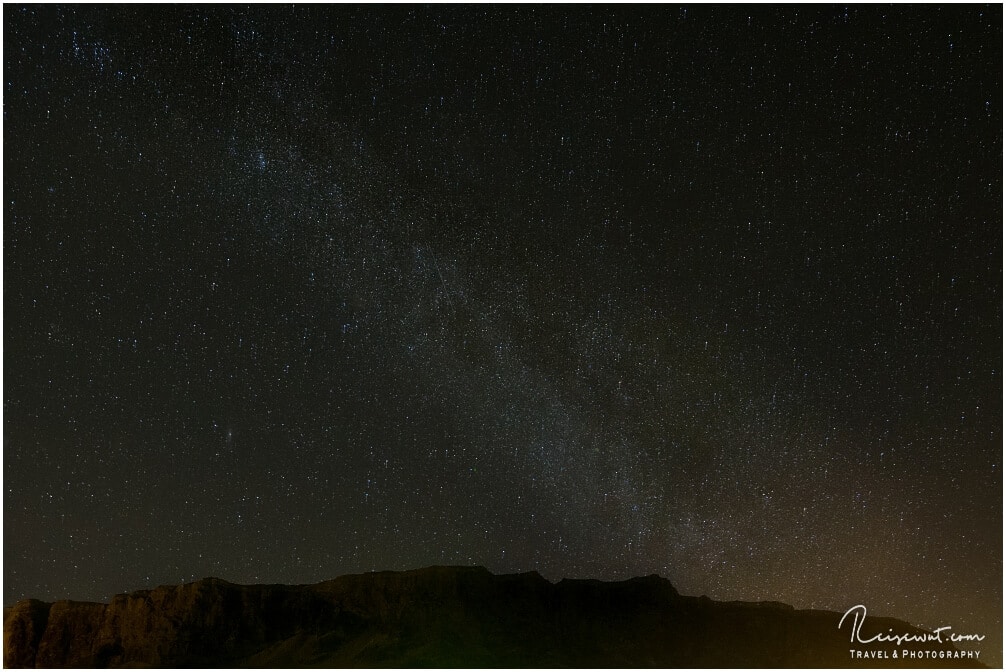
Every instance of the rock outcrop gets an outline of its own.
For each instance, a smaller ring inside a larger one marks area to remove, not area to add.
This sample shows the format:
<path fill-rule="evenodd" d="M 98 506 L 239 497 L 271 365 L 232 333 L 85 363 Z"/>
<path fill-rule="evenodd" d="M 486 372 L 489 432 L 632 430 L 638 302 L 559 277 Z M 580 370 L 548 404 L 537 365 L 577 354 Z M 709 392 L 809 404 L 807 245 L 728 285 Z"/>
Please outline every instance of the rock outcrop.
<path fill-rule="evenodd" d="M 777 603 L 722 603 L 680 595 L 667 580 L 653 576 L 612 583 L 567 579 L 553 585 L 536 573 L 494 576 L 483 568 L 434 567 L 423 570 L 352 575 L 309 586 L 258 585 L 241 587 L 215 578 L 116 596 L 109 604 L 25 600 L 4 611 L 4 663 L 6 667 L 319 667 L 375 666 L 504 667 L 852 667 L 848 629 L 838 631 L 839 613 L 801 610 Z M 907 659 L 875 658 L 867 666 L 967 666 L 975 660 Z M 862 635 L 878 632 L 922 633 L 904 622 L 870 617 Z M 950 644 L 929 642 L 924 645 L 903 644 L 898 649 L 952 650 Z M 856 647 L 891 652 L 893 644 Z"/>

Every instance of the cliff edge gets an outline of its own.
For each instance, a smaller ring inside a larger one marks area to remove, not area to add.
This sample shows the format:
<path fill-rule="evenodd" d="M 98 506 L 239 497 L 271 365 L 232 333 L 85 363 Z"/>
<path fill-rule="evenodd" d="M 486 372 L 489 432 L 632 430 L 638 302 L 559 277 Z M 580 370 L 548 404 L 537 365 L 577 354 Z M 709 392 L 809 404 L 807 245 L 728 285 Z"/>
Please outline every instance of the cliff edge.
<path fill-rule="evenodd" d="M 862 665 L 849 650 L 878 651 L 865 667 L 977 666 L 979 661 L 949 657 L 903 658 L 903 650 L 955 651 L 949 643 L 851 645 L 849 628 L 837 629 L 841 613 L 800 610 L 778 603 L 726 603 L 680 595 L 668 581 L 654 575 L 620 582 L 566 580 L 553 584 L 536 573 L 497 576 L 480 567 L 433 567 L 422 570 L 351 575 L 314 585 L 237 585 L 213 578 L 176 586 L 166 586 L 116 596 L 110 603 L 22 601 L 4 612 L 4 667 L 576 667 L 846 667 Z M 864 637 L 878 632 L 923 633 L 905 622 L 870 617 L 861 629 Z M 896 650 L 899 658 L 882 657 Z"/>

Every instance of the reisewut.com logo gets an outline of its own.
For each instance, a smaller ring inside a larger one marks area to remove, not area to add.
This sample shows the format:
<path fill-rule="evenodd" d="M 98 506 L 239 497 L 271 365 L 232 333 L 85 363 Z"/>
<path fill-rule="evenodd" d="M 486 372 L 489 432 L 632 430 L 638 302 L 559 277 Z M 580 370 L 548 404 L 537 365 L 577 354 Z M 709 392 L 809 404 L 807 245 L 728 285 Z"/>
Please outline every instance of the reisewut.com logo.
<path fill-rule="evenodd" d="M 931 632 L 920 631 L 913 633 L 895 633 L 893 628 L 865 637 L 862 632 L 867 613 L 866 607 L 861 604 L 849 608 L 839 621 L 838 629 L 841 630 L 847 619 L 851 622 L 850 643 L 861 645 L 892 644 L 891 648 L 850 648 L 850 658 L 867 660 L 874 659 L 964 659 L 977 660 L 981 650 L 969 648 L 959 650 L 952 645 L 963 645 L 968 646 L 984 640 L 985 635 L 974 634 L 954 633 L 951 626 L 943 626 Z M 912 645 L 912 648 L 905 648 L 906 644 Z"/>

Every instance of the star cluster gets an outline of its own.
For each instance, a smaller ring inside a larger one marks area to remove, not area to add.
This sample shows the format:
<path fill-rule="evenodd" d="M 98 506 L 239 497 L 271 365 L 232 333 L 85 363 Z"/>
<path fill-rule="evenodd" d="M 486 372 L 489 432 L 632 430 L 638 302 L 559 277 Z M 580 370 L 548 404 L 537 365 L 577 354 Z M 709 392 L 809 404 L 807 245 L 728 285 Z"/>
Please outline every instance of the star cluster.
<path fill-rule="evenodd" d="M 347 572 L 477 563 L 493 571 L 613 579 L 659 572 L 685 593 L 728 599 L 770 599 L 842 611 L 855 604 L 921 624 L 987 633 L 990 656 L 1001 656 L 1002 562 L 1002 172 L 1002 7 L 251 7 L 4 7 L 4 162 L 4 599 L 105 599 L 117 592 L 215 575 L 236 582 L 314 583 Z"/>

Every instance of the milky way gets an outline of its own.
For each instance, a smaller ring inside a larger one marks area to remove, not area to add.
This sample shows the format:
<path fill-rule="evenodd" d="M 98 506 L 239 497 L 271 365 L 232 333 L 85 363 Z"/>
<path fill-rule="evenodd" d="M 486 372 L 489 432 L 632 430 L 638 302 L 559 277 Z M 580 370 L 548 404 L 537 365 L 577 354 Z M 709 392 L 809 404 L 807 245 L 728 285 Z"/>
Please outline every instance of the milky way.
<path fill-rule="evenodd" d="M 214 576 L 237 582 L 307 583 L 350 572 L 476 563 L 498 573 L 537 570 L 550 579 L 662 574 L 684 593 L 844 610 L 855 604 L 926 626 L 987 633 L 989 661 L 1002 656 L 1001 7 L 574 8 L 402 7 L 5 7 L 4 155 L 5 413 L 4 599 L 105 599 L 117 592 Z"/>

